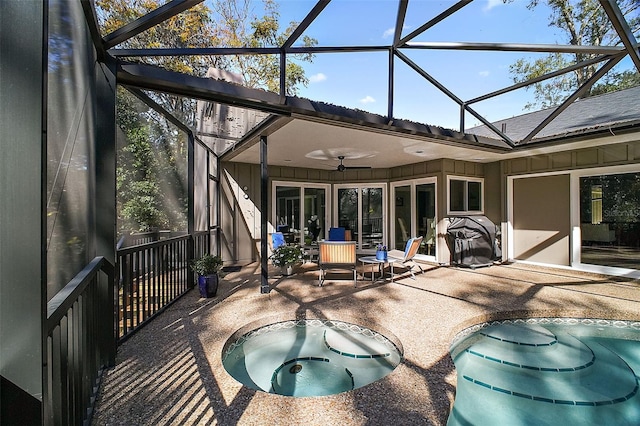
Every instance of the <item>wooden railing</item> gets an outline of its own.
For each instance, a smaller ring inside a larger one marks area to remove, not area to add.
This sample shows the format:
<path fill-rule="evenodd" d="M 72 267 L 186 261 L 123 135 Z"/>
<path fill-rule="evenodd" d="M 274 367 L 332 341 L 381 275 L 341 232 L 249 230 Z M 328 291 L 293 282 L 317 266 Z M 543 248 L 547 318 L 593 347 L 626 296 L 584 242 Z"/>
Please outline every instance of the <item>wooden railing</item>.
<path fill-rule="evenodd" d="M 72 425 L 85 423 L 90 418 L 98 383 L 103 369 L 115 364 L 116 347 L 114 305 L 114 267 L 103 257 L 97 257 L 47 303 L 47 318 L 45 324 L 46 377 L 43 388 L 44 424 L 51 425 Z"/>

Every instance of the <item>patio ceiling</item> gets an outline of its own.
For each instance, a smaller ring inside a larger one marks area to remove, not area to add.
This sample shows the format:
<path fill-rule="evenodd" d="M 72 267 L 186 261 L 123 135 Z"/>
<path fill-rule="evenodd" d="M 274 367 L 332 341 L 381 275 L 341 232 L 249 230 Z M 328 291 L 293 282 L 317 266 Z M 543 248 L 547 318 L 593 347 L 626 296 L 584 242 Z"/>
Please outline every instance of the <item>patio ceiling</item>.
<path fill-rule="evenodd" d="M 534 146 L 537 135 L 623 58 L 629 57 L 636 69 L 640 70 L 640 56 L 637 42 L 616 2 L 600 1 L 622 42 L 620 46 L 581 46 L 552 44 L 415 41 L 421 34 L 465 8 L 473 0 L 463 0 L 452 3 L 435 16 L 427 17 L 423 25 L 409 33 L 402 33 L 410 1 L 396 1 L 395 35 L 389 45 L 351 45 L 327 46 L 301 47 L 298 41 L 321 16 L 331 1 L 319 1 L 313 5 L 289 39 L 281 46 L 258 48 L 239 47 L 233 48 L 215 46 L 195 49 L 165 47 L 153 49 L 126 49 L 118 46 L 140 33 L 201 2 L 197 0 L 173 0 L 156 10 L 100 38 L 100 44 L 118 61 L 118 83 L 137 88 L 169 93 L 198 100 L 199 114 L 198 128 L 193 129 L 194 135 L 225 160 L 259 164 L 260 159 L 257 143 L 261 135 L 268 136 L 268 163 L 274 165 L 333 170 L 339 163 L 338 157 L 343 155 L 345 166 L 385 168 L 442 158 L 487 162 L 532 152 L 539 153 L 584 146 L 592 142 L 577 139 L 569 146 L 546 136 L 544 146 Z M 284 95 L 284 81 L 281 82 L 281 94 L 244 87 L 231 77 L 218 75 L 199 77 L 168 71 L 153 65 L 128 62 L 132 61 L 143 62 L 149 58 L 162 56 L 275 54 L 280 55 L 282 64 L 287 56 L 299 53 L 342 53 L 359 54 L 369 52 L 389 52 L 387 115 L 382 115 Z M 454 88 L 447 87 L 413 61 L 410 52 L 435 50 L 498 52 L 538 52 L 587 53 L 595 55 L 592 59 L 532 80 L 499 89 L 471 99 L 461 99 Z M 597 64 L 599 68 L 594 77 L 576 91 L 560 106 L 541 117 L 539 122 L 522 140 L 514 140 L 474 109 L 475 104 L 576 69 L 587 64 Z M 403 63 L 459 107 L 460 127 L 457 131 L 400 119 L 394 116 L 394 61 Z M 485 126 L 483 136 L 466 134 L 464 117 L 473 117 Z M 97 21 L 94 14 L 89 21 L 97 29 Z"/>

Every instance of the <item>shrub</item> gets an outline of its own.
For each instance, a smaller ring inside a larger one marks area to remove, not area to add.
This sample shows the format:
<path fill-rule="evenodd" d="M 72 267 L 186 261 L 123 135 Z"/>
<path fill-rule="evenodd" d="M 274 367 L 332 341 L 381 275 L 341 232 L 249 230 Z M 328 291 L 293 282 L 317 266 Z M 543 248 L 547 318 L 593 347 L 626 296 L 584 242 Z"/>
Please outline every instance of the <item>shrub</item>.
<path fill-rule="evenodd" d="M 303 253 L 300 247 L 296 246 L 282 245 L 274 250 L 273 254 L 269 257 L 274 265 L 279 267 L 291 265 L 298 263 L 302 263 Z"/>

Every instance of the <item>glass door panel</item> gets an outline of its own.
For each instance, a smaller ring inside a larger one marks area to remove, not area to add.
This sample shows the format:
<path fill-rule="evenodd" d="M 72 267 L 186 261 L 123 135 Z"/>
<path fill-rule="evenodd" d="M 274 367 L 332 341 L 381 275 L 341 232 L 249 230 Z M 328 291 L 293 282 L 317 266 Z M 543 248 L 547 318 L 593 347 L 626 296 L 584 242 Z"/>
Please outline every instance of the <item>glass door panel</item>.
<path fill-rule="evenodd" d="M 347 232 L 347 239 L 353 239 L 355 230 L 358 230 L 358 188 L 339 188 L 337 192 L 338 202 L 338 227 L 344 227 Z"/>
<path fill-rule="evenodd" d="M 308 245 L 313 244 L 319 239 L 323 239 L 327 232 L 326 207 L 326 190 L 322 188 L 304 188 L 304 223 L 306 224 L 305 235 L 305 244 Z"/>
<path fill-rule="evenodd" d="M 632 269 L 640 269 L 638 260 L 640 256 L 640 173 L 625 173 L 606 175 L 581 177 L 580 181 L 581 263 Z"/>
<path fill-rule="evenodd" d="M 383 193 L 382 188 L 362 188 L 361 192 L 362 220 L 361 228 L 357 230 L 359 238 L 358 239 L 361 248 L 375 248 L 377 244 L 382 244 L 383 240 Z"/>
<path fill-rule="evenodd" d="M 416 185 L 416 214 L 417 236 L 423 236 L 423 242 L 418 253 L 433 256 L 435 255 L 435 225 L 435 183 L 428 183 Z"/>
<path fill-rule="evenodd" d="M 300 200 L 301 188 L 295 187 L 277 186 L 275 199 L 276 207 L 276 221 L 275 226 L 277 232 L 282 232 L 287 243 L 293 243 L 298 242 L 300 233 L 299 227 L 300 225 Z"/>
<path fill-rule="evenodd" d="M 412 210 L 411 193 L 411 188 L 408 184 L 407 186 L 399 186 L 395 188 L 395 216 L 394 249 L 400 250 L 404 250 L 407 242 L 409 238 L 409 234 L 411 230 L 411 214 Z"/>

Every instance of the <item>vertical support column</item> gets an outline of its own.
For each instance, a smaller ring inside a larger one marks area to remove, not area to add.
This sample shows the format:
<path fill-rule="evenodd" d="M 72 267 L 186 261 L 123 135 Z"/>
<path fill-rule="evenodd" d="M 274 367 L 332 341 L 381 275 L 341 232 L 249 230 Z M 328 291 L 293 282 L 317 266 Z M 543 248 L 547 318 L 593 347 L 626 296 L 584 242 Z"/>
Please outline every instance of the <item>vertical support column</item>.
<path fill-rule="evenodd" d="M 187 259 L 191 260 L 194 258 L 194 254 L 195 210 L 194 206 L 195 188 L 194 182 L 195 164 L 195 158 L 194 136 L 192 132 L 187 132 L 188 137 L 187 180 L 188 203 L 187 207 L 188 225 L 188 235 L 192 236 L 187 240 Z M 189 269 L 187 272 L 187 282 L 188 288 L 192 288 L 195 284 L 194 279 L 194 275 Z"/>
<path fill-rule="evenodd" d="M 215 192 L 216 190 L 215 197 L 216 206 L 215 210 L 216 220 L 216 254 L 221 255 L 222 246 L 221 239 L 222 235 L 221 226 L 221 215 L 222 201 L 221 174 L 221 170 L 220 159 L 216 156 Z"/>
<path fill-rule="evenodd" d="M 116 224 L 116 158 L 117 154 L 116 131 L 116 91 L 115 60 L 107 63 L 96 65 L 96 132 L 95 163 L 96 177 L 94 202 L 96 239 L 96 255 L 104 256 L 112 265 L 116 265 L 116 241 L 117 237 Z M 115 365 L 115 361 L 117 345 L 117 322 L 118 298 L 113 292 L 114 284 L 118 274 L 108 277 L 112 281 L 100 286 L 101 295 L 100 300 L 113 300 L 113 305 L 109 307 L 104 307 L 105 316 L 104 321 L 113 324 L 110 335 L 102 337 L 106 340 L 100 344 L 109 349 L 107 364 L 111 366 Z"/>
<path fill-rule="evenodd" d="M 261 180 L 260 186 L 261 190 L 261 258 L 261 294 L 266 294 L 270 292 L 270 287 L 268 281 L 268 250 L 267 246 L 268 240 L 268 186 L 267 144 L 267 136 L 260 136 L 260 158 Z"/>
<path fill-rule="evenodd" d="M 388 90 L 388 107 L 387 118 L 389 121 L 393 120 L 393 111 L 394 89 L 394 49 L 392 46 L 389 50 L 389 55 Z"/>
<path fill-rule="evenodd" d="M 283 50 L 280 54 L 280 95 L 281 99 L 285 99 L 286 97 L 286 55 L 284 51 Z"/>

